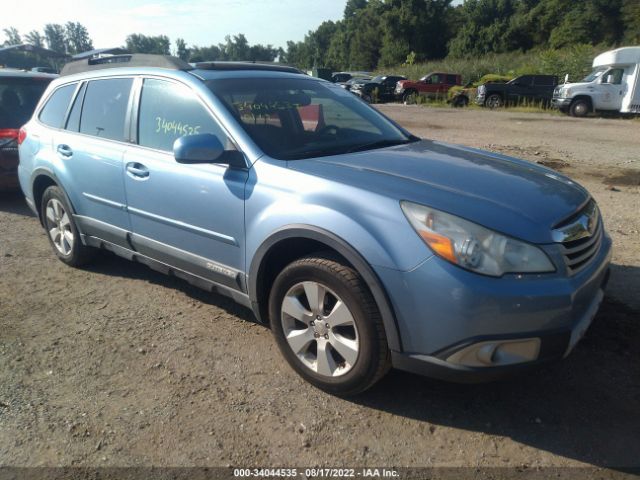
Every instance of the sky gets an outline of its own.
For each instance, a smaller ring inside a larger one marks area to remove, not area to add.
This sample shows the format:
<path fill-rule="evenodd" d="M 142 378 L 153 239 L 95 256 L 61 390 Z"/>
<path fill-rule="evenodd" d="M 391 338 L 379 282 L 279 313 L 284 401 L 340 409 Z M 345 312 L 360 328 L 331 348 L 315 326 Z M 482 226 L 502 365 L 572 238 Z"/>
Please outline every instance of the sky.
<path fill-rule="evenodd" d="M 223 42 L 226 35 L 244 33 L 250 44 L 259 43 L 285 47 L 287 40 L 301 41 L 307 32 L 314 29 L 325 20 L 340 20 L 347 0 L 114 0 L 20 0 L 19 7 L 2 9 L 0 20 L 0 45 L 4 40 L 4 34 L 1 30 L 8 27 L 15 27 L 23 35 L 34 29 L 42 31 L 46 23 L 65 23 L 69 21 L 80 21 L 88 30 L 95 48 L 115 47 L 124 45 L 126 36 L 131 33 L 141 33 L 147 35 L 168 35 L 174 49 L 176 37 L 184 38 L 188 45 L 206 46 Z"/>

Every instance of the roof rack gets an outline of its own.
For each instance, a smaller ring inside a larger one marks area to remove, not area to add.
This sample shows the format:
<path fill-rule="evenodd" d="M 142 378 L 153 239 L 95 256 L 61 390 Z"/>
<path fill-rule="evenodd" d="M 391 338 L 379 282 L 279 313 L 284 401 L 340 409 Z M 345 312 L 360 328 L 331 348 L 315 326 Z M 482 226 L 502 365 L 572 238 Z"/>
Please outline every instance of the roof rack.
<path fill-rule="evenodd" d="M 113 55 L 94 58 L 84 59 L 67 63 L 62 69 L 61 76 L 96 70 L 110 68 L 133 67 L 150 67 L 163 68 L 175 70 L 192 70 L 193 68 L 190 64 L 176 57 L 165 55 L 143 54 L 123 54 L 121 55 Z"/>
<path fill-rule="evenodd" d="M 194 64 L 197 69 L 210 70 L 251 70 L 274 71 L 301 74 L 305 73 L 294 67 L 278 63 L 258 62 L 219 61 L 208 61 L 206 62 L 198 62 Z"/>

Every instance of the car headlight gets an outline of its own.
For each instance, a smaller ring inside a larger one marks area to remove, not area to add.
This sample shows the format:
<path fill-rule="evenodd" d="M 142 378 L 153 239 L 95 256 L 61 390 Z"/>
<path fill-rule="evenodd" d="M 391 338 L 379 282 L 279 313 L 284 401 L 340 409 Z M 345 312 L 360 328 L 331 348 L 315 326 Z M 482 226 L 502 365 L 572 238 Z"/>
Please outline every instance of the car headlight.
<path fill-rule="evenodd" d="M 479 273 L 497 277 L 507 273 L 534 273 L 554 272 L 555 268 L 545 253 L 536 246 L 501 234 L 456 216 L 421 205 L 402 200 L 401 207 L 408 220 L 419 235 L 435 254 L 463 268 Z"/>
<path fill-rule="evenodd" d="M 486 89 L 485 85 L 479 85 L 477 89 L 478 94 L 484 94 L 486 90 Z"/>

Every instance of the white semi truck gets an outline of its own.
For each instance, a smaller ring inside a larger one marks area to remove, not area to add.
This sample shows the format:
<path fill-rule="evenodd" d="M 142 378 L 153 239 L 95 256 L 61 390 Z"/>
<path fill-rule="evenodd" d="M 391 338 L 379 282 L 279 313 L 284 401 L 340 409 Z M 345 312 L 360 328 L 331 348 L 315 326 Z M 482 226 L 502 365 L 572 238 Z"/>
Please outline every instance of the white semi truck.
<path fill-rule="evenodd" d="M 594 59 L 592 72 L 578 83 L 566 83 L 557 87 L 554 92 L 552 104 L 565 113 L 578 117 L 582 117 L 592 112 L 605 111 L 629 114 L 640 114 L 640 46 L 618 48 L 601 54 Z"/>

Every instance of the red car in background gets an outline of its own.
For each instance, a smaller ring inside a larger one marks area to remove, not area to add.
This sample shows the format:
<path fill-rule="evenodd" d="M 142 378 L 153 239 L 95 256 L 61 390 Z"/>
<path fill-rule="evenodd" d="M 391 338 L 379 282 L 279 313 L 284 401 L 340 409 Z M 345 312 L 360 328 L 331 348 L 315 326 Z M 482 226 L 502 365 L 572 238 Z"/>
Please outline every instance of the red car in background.
<path fill-rule="evenodd" d="M 462 77 L 458 74 L 444 73 L 434 72 L 422 77 L 419 81 L 405 80 L 398 81 L 394 92 L 396 99 L 401 100 L 406 104 L 415 102 L 418 96 L 424 96 L 430 98 L 446 98 L 448 90 L 452 87 L 458 85 L 462 85 Z"/>
<path fill-rule="evenodd" d="M 0 68 L 0 191 L 18 190 L 19 186 L 17 175 L 17 169 L 19 161 L 18 152 L 19 133 L 20 127 L 30 119 L 39 100 L 47 86 L 57 75 L 34 72 L 28 72 L 16 69 Z"/>

